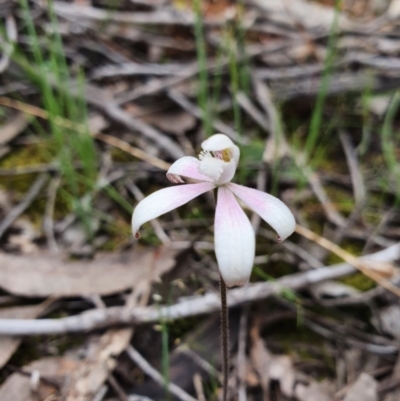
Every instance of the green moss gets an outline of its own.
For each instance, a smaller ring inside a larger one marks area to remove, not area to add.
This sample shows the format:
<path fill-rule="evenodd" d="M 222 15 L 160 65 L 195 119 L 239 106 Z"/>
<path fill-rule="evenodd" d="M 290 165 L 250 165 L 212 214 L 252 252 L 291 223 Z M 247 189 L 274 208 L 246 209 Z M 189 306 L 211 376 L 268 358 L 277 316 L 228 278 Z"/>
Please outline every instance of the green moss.
<path fill-rule="evenodd" d="M 188 334 L 190 334 L 198 326 L 202 319 L 199 319 L 199 317 L 191 317 L 188 318 L 176 320 L 169 324 L 167 326 L 171 341 L 171 346 L 177 343 Z"/>
<path fill-rule="evenodd" d="M 375 281 L 366 276 L 362 273 L 356 273 L 356 274 L 343 278 L 340 281 L 357 289 L 361 291 L 366 291 L 376 286 Z M 362 243 L 353 242 L 349 243 L 345 243 L 341 245 L 342 248 L 351 254 L 356 256 L 361 254 L 362 248 L 363 247 Z M 344 261 L 335 254 L 330 254 L 327 260 L 327 264 L 334 264 L 341 263 Z"/>
<path fill-rule="evenodd" d="M 0 107 L 0 124 L 3 124 L 5 120 L 8 109 L 4 107 Z"/>
<path fill-rule="evenodd" d="M 186 216 L 189 219 L 198 219 L 205 218 L 207 217 L 203 209 L 196 207 L 191 207 Z"/>
<path fill-rule="evenodd" d="M 120 149 L 113 147 L 111 150 L 111 156 L 113 161 L 116 162 L 120 162 L 122 163 L 135 161 L 135 159 L 133 156 L 126 152 Z"/>
<path fill-rule="evenodd" d="M 277 324 L 269 327 L 268 332 L 269 333 L 268 337 L 272 338 L 279 342 L 285 351 L 285 353 L 292 354 L 298 350 L 293 349 L 293 344 L 300 342 L 307 343 L 311 343 L 315 345 L 322 345 L 324 341 L 320 336 L 311 330 L 306 327 L 302 325 L 297 324 L 296 320 L 284 320 Z"/>
<path fill-rule="evenodd" d="M 53 216 L 55 220 L 60 220 L 65 216 L 73 211 L 72 203 L 68 200 L 66 196 L 62 196 L 64 195 L 59 191 L 57 194 L 54 207 L 54 216 Z M 60 186 L 63 185 L 62 183 Z"/>
<path fill-rule="evenodd" d="M 362 251 L 363 247 L 363 243 L 354 241 L 352 242 L 343 242 L 340 246 L 342 249 L 355 256 L 360 255 Z M 331 253 L 328 257 L 327 260 L 327 264 L 330 265 L 340 263 L 344 262 L 343 261 L 340 257 L 335 254 Z"/>
<path fill-rule="evenodd" d="M 340 173 L 341 174 L 348 174 L 348 168 L 347 163 L 338 163 L 338 160 L 342 160 L 344 156 L 341 149 L 335 148 L 333 143 L 329 142 L 324 150 L 320 152 L 320 154 L 317 159 L 313 163 L 313 167 L 318 170 L 327 174 L 331 173 L 336 174 Z"/>
<path fill-rule="evenodd" d="M 42 198 L 38 198 L 32 202 L 30 206 L 25 212 L 32 224 L 39 228 L 41 227 L 43 220 L 43 216 L 45 212 L 46 202 L 46 200 L 43 196 Z"/>
<path fill-rule="evenodd" d="M 21 345 L 11 358 L 9 364 L 20 367 L 24 366 L 35 360 L 40 359 L 42 356 L 40 350 L 40 346 L 44 338 L 40 336 L 33 336 L 24 340 Z"/>
<path fill-rule="evenodd" d="M 18 167 L 48 163 L 52 161 L 55 148 L 55 145 L 53 141 L 42 141 L 38 143 L 26 145 L 15 149 L 3 158 L 0 161 L 0 168 L 7 169 L 18 169 Z M 1 186 L 9 190 L 11 189 L 15 194 L 24 195 L 30 187 L 35 176 L 34 174 L 23 174 L 19 175 L 2 177 L 0 185 Z"/>
<path fill-rule="evenodd" d="M 363 209 L 362 216 L 366 224 L 370 224 L 371 226 L 375 226 L 381 222 L 383 214 L 387 211 L 387 207 L 385 203 L 385 199 L 388 196 L 384 193 L 369 192 L 367 200 L 367 203 Z"/>
<path fill-rule="evenodd" d="M 333 204 L 334 208 L 341 213 L 346 215 L 351 213 L 353 211 L 355 204 L 354 206 L 353 196 L 351 192 L 342 188 L 335 186 L 325 186 L 324 188 L 328 196 Z"/>
<path fill-rule="evenodd" d="M 41 141 L 37 143 L 25 145 L 15 149 L 9 154 L 0 160 L 0 166 L 3 168 L 14 168 L 20 166 L 32 165 L 42 163 L 48 163 L 51 159 L 51 154 L 53 154 L 55 149 L 55 143 L 52 141 Z"/>
<path fill-rule="evenodd" d="M 162 245 L 162 244 L 160 240 L 156 235 L 154 232 L 154 230 L 152 228 L 148 230 L 144 230 L 140 232 L 141 234 L 141 241 L 143 245 L 155 246 L 159 246 Z"/>
<path fill-rule="evenodd" d="M 376 286 L 376 282 L 362 273 L 361 272 L 341 279 L 342 282 L 359 290 L 360 291 L 364 292 L 369 290 L 375 287 Z"/>
<path fill-rule="evenodd" d="M 127 244 L 132 237 L 132 233 L 130 224 L 125 221 L 121 219 L 115 219 L 112 223 L 108 224 L 105 228 L 109 234 L 110 238 L 100 249 L 107 251 L 112 251 L 120 249 L 123 245 Z"/>
<path fill-rule="evenodd" d="M 84 343 L 85 345 L 86 337 L 83 335 L 67 335 L 65 336 L 51 336 L 49 339 L 51 340 L 52 344 L 56 349 L 57 350 L 56 355 L 63 355 L 68 351 L 74 348 L 76 348 L 81 347 Z"/>
<path fill-rule="evenodd" d="M 296 202 L 303 219 L 307 221 L 309 226 L 308 228 L 312 231 L 319 235 L 323 235 L 323 231 L 326 220 L 324 211 L 321 204 L 318 199 L 311 195 L 306 201 Z"/>
<path fill-rule="evenodd" d="M 0 168 L 5 169 L 17 169 L 26 166 L 32 166 L 50 163 L 55 160 L 57 152 L 56 144 L 54 140 L 48 140 L 22 146 L 17 146 L 7 156 L 0 160 Z M 36 172 L 35 173 L 22 174 L 5 176 L 1 177 L 0 186 L 7 190 L 11 194 L 14 201 L 18 202 L 23 199 L 29 189 L 37 176 Z M 54 219 L 58 220 L 63 218 L 67 214 L 71 212 L 73 208 L 72 203 L 73 198 L 67 191 L 62 189 L 69 187 L 64 178 L 59 186 L 60 190 L 57 193 L 54 210 Z M 41 226 L 46 205 L 47 197 L 40 195 L 31 205 L 25 213 L 35 225 Z M 80 183 L 78 189 L 82 195 L 87 192 L 87 185 Z"/>
<path fill-rule="evenodd" d="M 271 280 L 287 275 L 291 274 L 296 272 L 296 268 L 292 265 L 289 264 L 282 260 L 273 261 L 269 262 L 262 267 L 258 266 L 254 266 L 252 273 L 252 278 L 256 279 Z M 264 248 L 270 249 L 270 246 Z M 260 248 L 258 245 L 258 249 Z"/>

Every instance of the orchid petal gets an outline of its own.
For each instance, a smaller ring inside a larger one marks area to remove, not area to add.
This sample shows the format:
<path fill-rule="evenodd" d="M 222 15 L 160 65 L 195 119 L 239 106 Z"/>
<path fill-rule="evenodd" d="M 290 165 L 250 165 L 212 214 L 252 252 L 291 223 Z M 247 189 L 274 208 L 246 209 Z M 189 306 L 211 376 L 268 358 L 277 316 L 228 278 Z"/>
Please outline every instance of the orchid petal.
<path fill-rule="evenodd" d="M 218 184 L 218 181 L 224 171 L 224 168 L 227 163 L 222 160 L 213 157 L 209 154 L 206 154 L 200 161 L 199 169 L 201 173 L 209 177 L 214 183 Z"/>
<path fill-rule="evenodd" d="M 222 277 L 227 286 L 242 285 L 249 281 L 250 276 L 253 265 L 255 253 L 255 234 L 248 218 L 239 205 L 233 194 L 224 186 L 218 188 L 218 195 L 215 218 L 215 250 L 219 268 Z"/>
<path fill-rule="evenodd" d="M 213 152 L 215 151 L 219 151 L 230 148 L 234 146 L 236 146 L 231 139 L 227 136 L 223 134 L 216 134 L 209 137 L 209 138 L 202 142 L 201 146 L 204 150 Z"/>
<path fill-rule="evenodd" d="M 296 223 L 293 215 L 289 208 L 279 199 L 271 195 L 258 190 L 232 183 L 230 183 L 226 186 L 252 210 L 258 214 L 264 220 L 277 232 L 280 241 L 285 239 L 294 232 Z"/>
<path fill-rule="evenodd" d="M 192 156 L 186 156 L 179 159 L 173 163 L 167 172 L 167 177 L 171 182 L 176 183 L 184 183 L 181 176 L 201 181 L 212 182 L 212 178 L 204 174 L 199 171 L 200 161 Z"/>
<path fill-rule="evenodd" d="M 165 188 L 153 193 L 139 202 L 134 211 L 132 218 L 132 228 L 136 238 L 140 237 L 139 231 L 140 226 L 149 221 L 176 208 L 181 206 L 200 195 L 215 188 L 214 183 L 197 183 Z"/>
<path fill-rule="evenodd" d="M 235 160 L 231 160 L 229 163 L 224 162 L 223 169 L 222 173 L 219 178 L 216 182 L 217 185 L 222 185 L 230 182 L 234 176 L 236 172 L 236 164 Z"/>
<path fill-rule="evenodd" d="M 240 150 L 233 142 L 229 137 L 223 134 L 216 134 L 211 136 L 206 140 L 202 142 L 201 146 L 205 151 L 212 152 L 217 152 L 229 149 L 231 158 L 235 161 L 235 166 L 237 167 L 239 161 L 240 155 Z"/>
<path fill-rule="evenodd" d="M 231 181 L 235 174 L 240 155 L 240 149 L 234 144 L 230 138 L 223 134 L 214 134 L 202 143 L 203 152 L 200 155 L 200 171 L 213 179 L 213 181 L 218 185 L 222 185 Z"/>

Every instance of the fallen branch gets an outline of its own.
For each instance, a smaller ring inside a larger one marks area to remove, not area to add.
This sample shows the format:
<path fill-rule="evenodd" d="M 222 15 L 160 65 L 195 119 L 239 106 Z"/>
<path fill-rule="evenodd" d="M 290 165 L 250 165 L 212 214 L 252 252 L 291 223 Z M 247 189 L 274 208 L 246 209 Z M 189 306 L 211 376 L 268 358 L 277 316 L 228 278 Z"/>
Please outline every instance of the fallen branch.
<path fill-rule="evenodd" d="M 43 334 L 61 334 L 77 332 L 83 332 L 115 325 L 136 325 L 155 322 L 163 319 L 173 320 L 214 312 L 220 309 L 220 301 L 218 293 L 209 293 L 203 296 L 195 296 L 170 306 L 158 307 L 136 307 L 131 309 L 123 307 L 116 307 L 92 310 L 84 312 L 78 315 L 57 319 L 24 320 L 14 319 L 0 319 L 0 335 L 21 335 L 25 336 Z M 228 305 L 231 307 L 254 301 L 258 301 L 279 294 L 285 289 L 299 290 L 322 281 L 336 279 L 358 271 L 348 263 L 334 265 L 311 270 L 286 276 L 274 281 L 251 284 L 247 286 L 230 290 L 228 296 Z M 376 253 L 364 256 L 356 260 L 372 262 L 387 262 L 397 260 L 400 256 L 400 242 Z"/>

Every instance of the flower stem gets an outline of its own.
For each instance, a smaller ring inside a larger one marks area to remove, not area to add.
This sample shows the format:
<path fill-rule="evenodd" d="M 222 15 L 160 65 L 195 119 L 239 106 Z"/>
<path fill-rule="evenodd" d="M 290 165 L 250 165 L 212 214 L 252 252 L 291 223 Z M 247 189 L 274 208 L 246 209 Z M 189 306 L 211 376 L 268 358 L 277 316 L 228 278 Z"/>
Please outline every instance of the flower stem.
<path fill-rule="evenodd" d="M 223 401 L 227 401 L 228 389 L 229 362 L 229 323 L 227 301 L 227 287 L 221 275 L 220 277 L 220 283 L 221 305 L 221 336 L 222 354 L 223 376 Z"/>

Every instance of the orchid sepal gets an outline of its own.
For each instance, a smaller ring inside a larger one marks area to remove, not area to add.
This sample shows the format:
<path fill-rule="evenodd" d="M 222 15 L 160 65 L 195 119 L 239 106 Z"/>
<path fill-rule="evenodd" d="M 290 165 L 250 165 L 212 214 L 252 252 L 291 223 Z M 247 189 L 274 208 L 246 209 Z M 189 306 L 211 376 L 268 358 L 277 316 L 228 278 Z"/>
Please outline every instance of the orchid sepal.
<path fill-rule="evenodd" d="M 278 235 L 278 241 L 283 241 L 294 232 L 296 224 L 293 214 L 287 206 L 279 199 L 271 195 L 258 190 L 233 183 L 228 183 L 227 187 L 254 212 L 256 213 L 276 231 Z"/>
<path fill-rule="evenodd" d="M 190 184 L 165 188 L 153 193 L 139 202 L 134 211 L 132 218 L 132 230 L 136 238 L 140 238 L 139 230 L 140 226 L 147 222 L 160 216 L 185 204 L 198 196 L 215 188 L 214 183 L 203 182 L 202 183 Z"/>
<path fill-rule="evenodd" d="M 249 280 L 253 265 L 255 254 L 255 236 L 254 231 L 248 218 L 238 203 L 233 194 L 225 185 L 218 188 L 218 194 L 215 218 L 215 250 L 218 264 L 221 275 L 228 287 L 247 284 Z"/>

